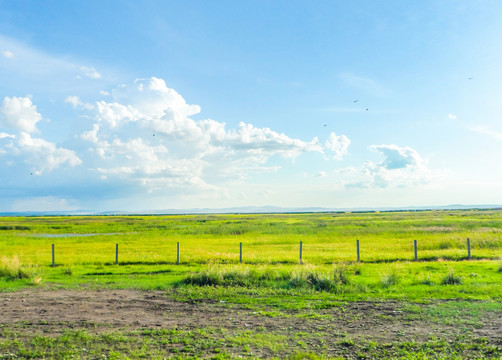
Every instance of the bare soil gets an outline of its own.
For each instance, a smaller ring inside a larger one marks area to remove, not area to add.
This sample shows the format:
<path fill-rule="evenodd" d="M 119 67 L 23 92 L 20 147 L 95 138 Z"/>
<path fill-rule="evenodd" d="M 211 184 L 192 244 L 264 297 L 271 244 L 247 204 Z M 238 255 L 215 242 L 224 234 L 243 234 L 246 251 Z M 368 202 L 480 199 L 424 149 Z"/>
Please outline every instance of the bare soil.
<path fill-rule="evenodd" d="M 312 330 L 313 327 L 336 327 L 337 331 L 356 336 L 370 335 L 377 338 L 391 340 L 395 331 L 419 337 L 456 332 L 457 326 L 449 326 L 442 324 L 424 324 L 419 321 L 407 321 L 407 314 L 401 310 L 401 304 L 397 302 L 346 302 L 342 308 L 338 307 L 316 311 L 318 315 L 329 315 L 330 319 L 288 316 L 268 317 L 246 309 L 231 307 L 224 303 L 202 302 L 192 303 L 175 301 L 163 292 L 144 292 L 132 290 L 108 290 L 90 291 L 28 289 L 17 292 L 0 294 L 0 324 L 30 323 L 57 324 L 58 329 L 64 323 L 72 324 L 87 323 L 117 327 L 144 328 L 154 327 L 188 329 L 205 327 L 242 328 L 264 327 L 272 331 L 286 327 L 296 331 Z M 494 340 L 502 340 L 502 317 L 498 314 L 487 313 L 481 321 L 482 326 L 471 329 L 474 335 L 482 336 Z"/>
<path fill-rule="evenodd" d="M 0 293 L 0 327 L 27 334 L 42 333 L 46 336 L 60 334 L 66 330 L 85 328 L 89 331 L 97 333 L 114 329 L 133 330 L 143 328 L 157 328 L 187 330 L 210 327 L 215 328 L 223 328 L 230 332 L 244 329 L 291 336 L 300 332 L 328 334 L 334 338 L 366 339 L 382 343 L 400 341 L 427 341 L 431 335 L 440 338 L 452 337 L 462 334 L 474 337 L 485 337 L 492 344 L 502 347 L 502 317 L 500 312 L 484 312 L 475 325 L 467 323 L 461 326 L 457 323 L 450 325 L 427 319 L 414 318 L 402 308 L 403 302 L 348 302 L 339 307 L 313 311 L 290 311 L 273 317 L 233 304 L 210 301 L 193 303 L 176 301 L 169 297 L 168 293 L 157 291 L 113 290 L 52 290 L 41 288 L 32 288 L 12 293 Z"/>

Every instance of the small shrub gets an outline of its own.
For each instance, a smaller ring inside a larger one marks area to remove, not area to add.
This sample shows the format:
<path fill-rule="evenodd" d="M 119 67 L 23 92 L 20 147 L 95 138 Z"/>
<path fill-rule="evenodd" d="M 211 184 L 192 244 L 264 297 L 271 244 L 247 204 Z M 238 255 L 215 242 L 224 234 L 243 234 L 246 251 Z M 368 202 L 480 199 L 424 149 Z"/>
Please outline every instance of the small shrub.
<path fill-rule="evenodd" d="M 462 279 L 460 276 L 456 275 L 452 269 L 451 268 L 448 272 L 448 274 L 441 280 L 441 284 L 444 285 L 453 285 L 462 284 Z"/>

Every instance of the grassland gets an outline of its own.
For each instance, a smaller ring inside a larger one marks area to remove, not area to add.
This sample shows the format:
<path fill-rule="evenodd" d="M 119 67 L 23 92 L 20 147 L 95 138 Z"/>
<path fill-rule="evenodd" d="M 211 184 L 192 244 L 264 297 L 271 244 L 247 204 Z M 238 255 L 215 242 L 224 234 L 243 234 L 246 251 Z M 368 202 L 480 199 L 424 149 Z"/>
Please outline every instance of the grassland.
<path fill-rule="evenodd" d="M 154 291 L 165 300 L 194 307 L 189 309 L 183 307 L 177 324 L 163 322 L 160 330 L 153 322 L 141 327 L 127 321 L 119 326 L 107 327 L 96 319 L 93 328 L 70 319 L 45 322 L 37 313 L 15 322 L 18 311 L 10 305 L 5 305 L 14 314 L 10 322 L 0 321 L 0 358 L 141 358 L 229 358 L 233 357 L 278 358 L 500 358 L 502 345 L 502 228 L 502 211 L 490 210 L 457 211 L 356 213 L 152 216 L 12 217 L 0 217 L 0 293 L 2 299 L 23 293 L 23 300 L 39 293 L 60 295 L 62 291 L 106 294 L 111 291 Z M 197 318 L 183 326 L 183 319 L 202 307 L 205 313 L 222 309 L 230 316 L 245 317 L 248 325 L 236 326 L 215 316 L 213 323 L 200 322 Z M 363 329 L 382 326 L 381 332 L 351 331 L 350 323 L 358 323 Z M 356 239 L 360 242 L 361 263 L 356 263 Z M 414 261 L 413 240 L 418 243 L 418 261 Z M 466 239 L 471 243 L 471 259 L 467 259 Z M 239 243 L 243 244 L 243 264 L 239 263 Z M 115 264 L 115 244 L 119 245 L 119 265 Z M 55 245 L 55 264 L 52 268 L 51 244 Z M 176 243 L 180 245 L 180 264 L 177 264 Z M 298 264 L 300 241 L 302 245 L 302 265 Z M 414 331 L 407 331 L 410 323 L 414 323 Z M 49 300 L 30 307 L 44 306 Z"/>

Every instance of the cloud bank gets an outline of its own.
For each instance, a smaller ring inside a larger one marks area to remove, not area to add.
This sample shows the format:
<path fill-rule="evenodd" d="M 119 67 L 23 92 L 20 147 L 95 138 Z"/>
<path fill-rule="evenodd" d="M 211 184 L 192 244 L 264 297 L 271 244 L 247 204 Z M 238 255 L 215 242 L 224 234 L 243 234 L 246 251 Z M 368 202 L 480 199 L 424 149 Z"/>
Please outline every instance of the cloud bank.
<path fill-rule="evenodd" d="M 2 176 L 31 176 L 47 178 L 46 184 L 50 185 L 51 173 L 58 171 L 58 183 L 62 187 L 83 186 L 100 189 L 101 193 L 119 193 L 126 190 L 131 195 L 144 193 L 150 196 L 163 196 L 167 195 L 211 197 L 217 199 L 228 197 L 230 188 L 235 189 L 246 184 L 253 177 L 281 171 L 280 159 L 292 161 L 299 156 L 309 153 L 321 155 L 319 159 L 328 158 L 340 160 L 347 154 L 350 141 L 345 135 L 336 135 L 333 131 L 324 145 L 315 137 L 309 140 L 294 138 L 266 127 L 257 127 L 250 123 L 240 122 L 236 127 L 230 128 L 224 123 L 212 119 L 194 120 L 193 117 L 202 111 L 198 105 L 190 104 L 177 92 L 167 86 L 164 80 L 152 77 L 121 85 L 108 91 L 99 91 L 97 100 L 88 103 L 78 95 L 66 95 L 63 102 L 74 112 L 71 128 L 80 131 L 54 141 L 55 135 L 43 132 L 36 126 L 45 119 L 38 110 L 31 97 L 5 97 L 0 107 L 0 160 L 8 171 Z M 58 198 L 58 189 L 52 191 L 40 198 Z M 52 121 L 64 125 L 59 118 Z M 89 72 L 92 78 L 92 69 L 81 69 Z"/>

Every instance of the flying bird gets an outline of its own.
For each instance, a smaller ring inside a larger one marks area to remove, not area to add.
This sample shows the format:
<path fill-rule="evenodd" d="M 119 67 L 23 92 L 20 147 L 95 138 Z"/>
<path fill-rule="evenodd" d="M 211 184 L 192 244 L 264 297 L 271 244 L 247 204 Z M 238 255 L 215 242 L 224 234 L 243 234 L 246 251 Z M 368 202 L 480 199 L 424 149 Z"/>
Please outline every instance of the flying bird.
<path fill-rule="evenodd" d="M 469 77 L 468 80 L 472 80 L 473 78 L 474 77 Z"/>
<path fill-rule="evenodd" d="M 328 124 L 324 124 L 324 127 L 328 126 L 326 125 Z"/>
<path fill-rule="evenodd" d="M 353 103 L 356 103 L 360 100 L 356 99 L 358 100 L 354 100 Z"/>

